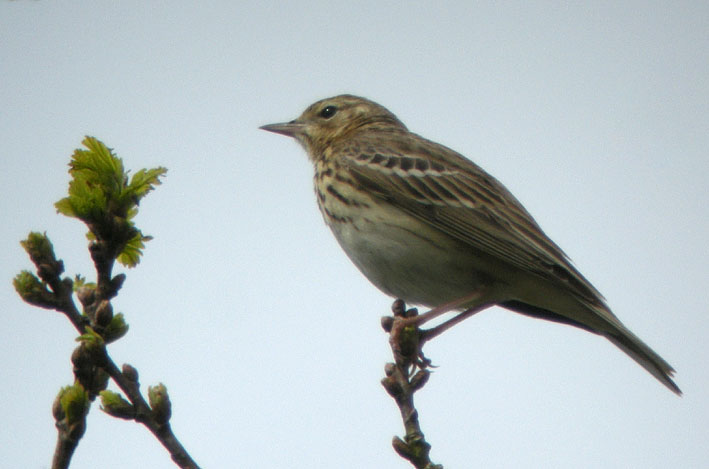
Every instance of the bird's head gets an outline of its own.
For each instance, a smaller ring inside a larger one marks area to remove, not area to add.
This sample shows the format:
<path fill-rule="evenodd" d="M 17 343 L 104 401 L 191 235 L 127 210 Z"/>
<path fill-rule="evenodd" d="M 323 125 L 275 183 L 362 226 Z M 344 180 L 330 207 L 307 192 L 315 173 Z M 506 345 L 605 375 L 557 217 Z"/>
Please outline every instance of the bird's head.
<path fill-rule="evenodd" d="M 289 122 L 265 125 L 261 129 L 295 138 L 306 150 L 312 159 L 318 159 L 328 147 L 358 132 L 375 130 L 406 131 L 404 124 L 393 114 L 381 105 L 367 99 L 351 95 L 340 95 L 334 97 L 321 100 L 311 105 L 296 119 Z"/>

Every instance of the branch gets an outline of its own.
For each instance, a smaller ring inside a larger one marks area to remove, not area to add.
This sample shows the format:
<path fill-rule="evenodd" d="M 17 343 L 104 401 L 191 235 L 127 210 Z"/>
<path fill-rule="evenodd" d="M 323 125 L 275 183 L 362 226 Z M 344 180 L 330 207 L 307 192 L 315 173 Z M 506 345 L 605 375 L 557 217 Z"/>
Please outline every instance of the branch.
<path fill-rule="evenodd" d="M 430 372 L 427 368 L 431 363 L 421 355 L 420 344 L 421 332 L 418 326 L 410 326 L 403 320 L 418 314 L 416 309 L 406 310 L 404 300 L 396 300 L 392 306 L 393 317 L 389 316 L 382 318 L 382 326 L 390 335 L 390 344 L 393 352 L 395 363 L 386 363 L 385 370 L 386 377 L 382 380 L 382 384 L 395 401 L 400 411 L 406 432 L 403 440 L 396 435 L 393 439 L 392 444 L 395 450 L 401 457 L 406 459 L 417 469 L 443 469 L 443 466 L 432 463 L 429 457 L 431 446 L 425 439 L 418 420 L 418 412 L 414 405 L 414 393 L 423 387 L 430 377 Z M 411 375 L 419 367 L 419 371 Z"/>
<path fill-rule="evenodd" d="M 127 417 L 113 414 L 114 407 L 109 404 L 102 393 L 103 409 L 108 413 L 120 418 L 130 418 L 146 426 L 169 452 L 173 461 L 180 467 L 186 469 L 199 469 L 199 467 L 182 445 L 172 431 L 169 421 L 171 414 L 170 403 L 165 386 L 161 384 L 157 386 L 149 388 L 150 404 L 146 402 L 139 390 L 138 373 L 133 367 L 127 364 L 123 365 L 123 369 L 119 370 L 113 361 L 107 356 L 107 361 L 104 366 L 107 372 L 129 399 L 131 406 L 131 410 Z"/>
<path fill-rule="evenodd" d="M 181 468 L 198 469 L 197 465 L 173 433 L 170 426 L 171 404 L 164 384 L 148 387 L 148 402 L 140 393 L 137 370 L 128 364 L 119 369 L 108 353 L 106 345 L 124 336 L 128 329 L 122 313 L 114 314 L 110 301 L 117 295 L 125 279 L 125 274 L 112 275 L 115 260 L 131 268 L 138 264 L 145 242 L 151 239 L 136 228 L 132 220 L 137 213 L 139 201 L 157 185 L 166 172 L 165 168 L 141 169 L 130 178 L 120 159 L 100 141 L 88 136 L 82 143 L 87 149 L 74 151 L 69 171 L 73 178 L 69 185 L 68 196 L 55 204 L 59 213 L 82 220 L 89 229 L 89 249 L 96 271 L 96 284 L 89 284 L 79 277 L 75 281 L 63 276 L 63 262 L 56 259 L 51 243 L 45 234 L 33 232 L 21 243 L 36 267 L 37 275 L 25 270 L 16 276 L 13 283 L 17 291 L 26 302 L 43 308 L 56 310 L 66 315 L 79 333 L 79 345 L 71 355 L 76 383 L 61 389 L 53 405 L 58 437 L 52 469 L 67 469 L 73 454 L 86 428 L 86 418 L 92 401 L 100 394 L 103 411 L 115 417 L 137 421 L 147 427 L 170 453 L 174 462 Z M 106 389 L 109 379 L 113 380 L 129 400 Z M 75 290 L 82 307 L 83 315 L 73 300 Z"/>
<path fill-rule="evenodd" d="M 109 376 L 125 394 L 130 402 L 131 410 L 122 409 L 123 415 L 116 415 L 112 407 L 104 402 L 104 410 L 114 416 L 132 419 L 146 426 L 170 453 L 173 460 L 180 468 L 197 469 L 198 465 L 190 456 L 174 434 L 169 424 L 170 413 L 169 409 L 170 403 L 165 386 L 157 386 L 162 392 L 148 404 L 139 391 L 138 372 L 131 365 L 125 365 L 121 371 L 106 350 L 106 342 L 124 335 L 127 328 L 114 327 L 116 322 L 122 323 L 122 315 L 113 315 L 110 298 L 115 297 L 123 282 L 124 275 L 111 276 L 113 262 L 107 262 L 105 254 L 112 246 L 93 241 L 90 248 L 96 266 L 98 282 L 96 286 L 81 286 L 77 293 L 87 315 L 81 315 L 73 299 L 71 279 L 59 277 L 63 271 L 63 262 L 56 259 L 48 239 L 39 233 L 32 233 L 23 244 L 36 266 L 44 288 L 29 288 L 26 284 L 34 285 L 32 280 L 27 280 L 27 273 L 20 274 L 14 283 L 24 300 L 36 305 L 57 310 L 67 316 L 80 334 L 81 345 L 75 349 L 72 358 L 77 383 L 60 391 L 53 408 L 58 434 L 52 469 L 68 468 L 72 456 L 86 428 L 85 417 L 88 412 L 88 402 L 105 391 Z M 67 406 L 84 409 L 71 415 L 66 411 Z"/>

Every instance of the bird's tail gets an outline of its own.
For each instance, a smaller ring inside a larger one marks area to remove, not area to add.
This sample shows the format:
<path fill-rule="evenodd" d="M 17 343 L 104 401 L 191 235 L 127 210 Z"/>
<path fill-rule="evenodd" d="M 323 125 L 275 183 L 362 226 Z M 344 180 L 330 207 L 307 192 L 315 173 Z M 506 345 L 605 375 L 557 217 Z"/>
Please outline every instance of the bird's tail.
<path fill-rule="evenodd" d="M 602 301 L 595 305 L 587 302 L 581 303 L 581 308 L 572 308 L 574 312 L 573 316 L 556 313 L 551 310 L 536 306 L 520 301 L 509 301 L 499 304 L 516 312 L 539 318 L 571 325 L 604 336 L 654 376 L 669 389 L 678 395 L 683 394 L 672 378 L 675 370 L 661 357 L 619 321 Z M 569 304 L 556 309 L 567 310 Z"/>
<path fill-rule="evenodd" d="M 613 331 L 601 332 L 604 336 L 659 380 L 663 384 L 677 395 L 681 395 L 682 391 L 672 379 L 675 371 L 662 357 L 655 352 L 639 338 L 621 324 L 614 324 Z"/>

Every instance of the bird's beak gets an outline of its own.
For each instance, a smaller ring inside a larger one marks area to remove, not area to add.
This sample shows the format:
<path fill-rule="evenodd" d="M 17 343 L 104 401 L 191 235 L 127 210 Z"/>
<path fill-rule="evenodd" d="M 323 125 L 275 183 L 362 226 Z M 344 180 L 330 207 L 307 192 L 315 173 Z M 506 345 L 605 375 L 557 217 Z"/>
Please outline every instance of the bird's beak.
<path fill-rule="evenodd" d="M 295 120 L 285 123 L 278 123 L 265 125 L 260 127 L 260 129 L 292 137 L 296 137 L 298 135 L 303 133 L 305 128 L 305 124 L 297 122 Z"/>

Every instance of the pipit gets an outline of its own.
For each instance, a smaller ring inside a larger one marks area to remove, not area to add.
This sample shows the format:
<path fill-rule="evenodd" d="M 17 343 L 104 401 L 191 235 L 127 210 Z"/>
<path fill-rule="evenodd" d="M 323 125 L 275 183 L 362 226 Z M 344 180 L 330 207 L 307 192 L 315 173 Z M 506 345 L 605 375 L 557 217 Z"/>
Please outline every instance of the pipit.
<path fill-rule="evenodd" d="M 672 379 L 673 368 L 619 321 L 607 305 L 605 299 L 573 265 L 561 249 L 548 237 L 518 200 L 498 181 L 477 165 L 451 149 L 410 132 L 397 117 L 381 105 L 360 97 L 343 95 L 315 102 L 292 122 L 264 125 L 262 129 L 295 138 L 305 149 L 315 169 L 314 185 L 318 204 L 325 221 L 350 259 L 371 282 L 387 295 L 434 309 L 411 320 L 419 325 L 446 312 L 457 311 L 457 315 L 432 330 L 431 337 L 483 309 L 496 305 L 527 315 L 571 325 L 606 337 L 675 393 L 682 394 Z"/>

